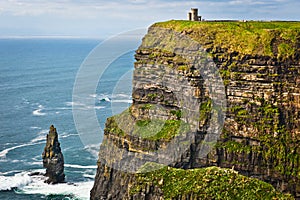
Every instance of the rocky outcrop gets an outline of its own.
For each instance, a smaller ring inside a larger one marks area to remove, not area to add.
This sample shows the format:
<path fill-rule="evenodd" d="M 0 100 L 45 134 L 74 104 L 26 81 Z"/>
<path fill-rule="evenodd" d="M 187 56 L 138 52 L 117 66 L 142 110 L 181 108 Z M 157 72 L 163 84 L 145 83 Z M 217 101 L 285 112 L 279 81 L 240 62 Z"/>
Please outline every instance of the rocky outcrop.
<path fill-rule="evenodd" d="M 135 56 L 136 59 L 133 84 L 133 103 L 129 109 L 120 115 L 107 119 L 103 142 L 100 148 L 97 173 L 94 186 L 91 192 L 91 199 L 163 199 L 163 184 L 154 185 L 150 184 L 133 195 L 131 191 L 138 177 L 135 173 L 148 162 L 154 162 L 164 164 L 174 168 L 191 169 L 212 166 L 227 168 L 233 168 L 244 175 L 257 178 L 272 184 L 278 191 L 287 192 L 296 197 L 300 197 L 300 114 L 300 55 L 300 34 L 291 30 L 274 28 L 279 24 L 233 23 L 190 23 L 172 21 L 151 26 Z M 215 71 L 209 71 L 212 64 L 222 78 L 222 85 L 216 80 Z M 198 198 L 193 194 L 174 198 L 177 199 Z"/>
<path fill-rule="evenodd" d="M 45 181 L 48 183 L 55 184 L 64 182 L 65 178 L 64 169 L 64 160 L 63 155 L 61 151 L 60 144 L 58 140 L 58 135 L 56 129 L 52 124 L 50 128 L 49 134 L 47 134 L 47 139 L 43 154 L 42 153 L 43 163 L 43 167 L 46 168 L 46 172 L 45 176 L 49 178 Z"/>

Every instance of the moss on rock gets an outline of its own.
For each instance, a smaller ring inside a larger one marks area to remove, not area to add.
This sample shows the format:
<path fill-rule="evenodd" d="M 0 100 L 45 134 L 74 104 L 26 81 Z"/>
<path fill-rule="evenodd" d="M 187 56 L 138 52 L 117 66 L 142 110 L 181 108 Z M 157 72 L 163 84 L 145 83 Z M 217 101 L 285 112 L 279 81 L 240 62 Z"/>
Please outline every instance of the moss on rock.
<path fill-rule="evenodd" d="M 167 166 L 163 167 L 161 165 L 154 163 L 147 163 L 140 169 L 140 173 L 136 174 L 137 180 L 135 184 L 131 187 L 130 194 L 133 195 L 143 189 L 148 184 L 158 187 L 162 190 L 165 199 L 175 199 L 187 195 L 191 198 L 191 195 L 197 199 L 272 199 L 293 199 L 292 195 L 281 193 L 275 190 L 273 186 L 257 179 L 243 176 L 234 171 L 235 170 L 216 167 L 211 167 L 185 170 L 168 167 Z M 146 174 L 142 172 L 146 170 Z"/>

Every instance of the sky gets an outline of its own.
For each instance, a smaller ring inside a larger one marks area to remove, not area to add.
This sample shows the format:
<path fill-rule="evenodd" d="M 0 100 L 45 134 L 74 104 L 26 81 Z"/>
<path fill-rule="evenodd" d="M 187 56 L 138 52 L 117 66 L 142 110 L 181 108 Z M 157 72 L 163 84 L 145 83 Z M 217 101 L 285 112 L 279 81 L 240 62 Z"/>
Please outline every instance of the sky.
<path fill-rule="evenodd" d="M 300 0 L 203 0 L 199 1 L 173 0 L 71 0 L 0 0 L 0 37 L 34 37 L 38 36 L 49 37 L 73 37 L 96 38 L 106 38 L 122 32 L 140 28 L 146 28 L 155 22 L 176 19 L 186 19 L 190 8 L 195 7 L 199 8 L 199 14 L 205 19 L 225 19 L 258 20 L 300 20 Z"/>

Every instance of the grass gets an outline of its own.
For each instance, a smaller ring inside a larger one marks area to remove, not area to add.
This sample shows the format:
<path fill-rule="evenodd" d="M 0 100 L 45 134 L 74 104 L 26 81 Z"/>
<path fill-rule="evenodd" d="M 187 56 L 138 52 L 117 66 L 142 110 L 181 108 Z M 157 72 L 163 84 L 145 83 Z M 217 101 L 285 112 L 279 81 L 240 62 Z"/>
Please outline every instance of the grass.
<path fill-rule="evenodd" d="M 140 120 L 136 122 L 133 132 L 133 135 L 137 135 L 143 138 L 145 138 L 149 140 L 156 141 L 160 140 L 169 141 L 174 138 L 174 137 L 183 133 L 185 133 L 189 130 L 189 126 L 180 120 L 160 120 L 156 119 L 158 120 Z"/>
<path fill-rule="evenodd" d="M 293 199 L 290 195 L 277 192 L 272 185 L 269 184 L 254 178 L 245 177 L 239 174 L 234 170 L 215 167 L 202 168 L 185 170 L 172 168 L 154 163 L 147 163 L 140 169 L 140 173 L 137 174 L 137 181 L 131 189 L 130 193 L 135 194 L 148 184 L 152 184 L 158 187 L 162 190 L 165 199 L 175 199 L 180 196 L 188 195 L 192 195 L 198 199 L 266 199 Z"/>
<path fill-rule="evenodd" d="M 212 101 L 213 100 L 209 99 L 208 100 L 202 103 L 201 103 L 199 112 L 200 114 L 199 118 L 200 122 L 207 122 L 207 121 L 210 117 L 210 113 L 212 109 Z"/>
<path fill-rule="evenodd" d="M 170 21 L 157 23 L 152 26 L 157 27 L 172 29 L 178 32 L 187 32 L 189 36 L 200 43 L 206 48 L 214 49 L 218 47 L 227 50 L 228 53 L 238 52 L 240 56 L 247 55 L 253 55 L 277 57 L 279 59 L 284 59 L 294 57 L 297 51 L 299 54 L 298 46 L 300 42 L 300 22 L 259 22 L 255 21 L 243 22 L 198 22 L 178 20 L 172 20 Z"/>
<path fill-rule="evenodd" d="M 180 110 L 171 110 L 170 113 L 175 116 L 176 116 L 177 120 L 179 120 L 182 116 L 182 111 Z"/>
<path fill-rule="evenodd" d="M 133 135 L 149 140 L 153 141 L 157 141 L 161 140 L 165 141 L 169 141 L 178 135 L 189 132 L 189 126 L 181 120 L 179 119 L 179 115 L 181 118 L 181 111 L 174 111 L 174 113 L 178 118 L 177 120 L 166 120 L 156 119 L 152 120 L 148 119 L 142 120 L 135 120 L 131 115 L 129 108 L 122 113 L 118 115 L 108 118 L 106 123 L 106 127 L 104 131 L 105 134 L 109 134 L 107 133 L 118 135 L 120 136 Z"/>
<path fill-rule="evenodd" d="M 120 129 L 115 117 L 109 117 L 108 119 L 107 117 L 106 126 L 105 124 L 104 134 L 112 134 L 112 133 L 119 136 L 125 136 L 125 133 L 121 128 Z"/>

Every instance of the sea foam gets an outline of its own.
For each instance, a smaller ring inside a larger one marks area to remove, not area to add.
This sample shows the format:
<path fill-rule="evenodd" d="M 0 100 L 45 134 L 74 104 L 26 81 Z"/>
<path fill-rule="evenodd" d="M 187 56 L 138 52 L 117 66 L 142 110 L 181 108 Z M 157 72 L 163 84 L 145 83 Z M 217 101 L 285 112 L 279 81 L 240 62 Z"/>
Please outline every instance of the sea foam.
<path fill-rule="evenodd" d="M 68 164 L 64 164 L 65 167 L 73 168 L 84 169 L 97 169 L 97 166 L 96 165 L 86 166 L 82 165 Z"/>
<path fill-rule="evenodd" d="M 12 190 L 12 189 L 21 187 L 27 185 L 32 182 L 32 178 L 27 173 L 23 172 L 21 173 L 16 174 L 13 176 L 0 176 L 0 191 Z"/>
<path fill-rule="evenodd" d="M 44 173 L 43 169 L 39 170 L 35 170 L 30 172 L 21 172 L 16 174 L 12 176 L 4 176 L 0 175 L 0 191 L 4 191 L 8 190 L 17 189 L 15 193 L 24 194 L 32 194 L 53 195 L 69 195 L 74 196 L 78 199 L 89 199 L 90 195 L 90 191 L 94 185 L 92 180 L 84 182 L 66 183 L 57 184 L 53 185 L 50 185 L 44 182 L 47 178 L 42 175 L 29 176 L 34 172 Z"/>
<path fill-rule="evenodd" d="M 40 106 L 39 104 L 38 109 L 34 110 L 32 113 L 33 115 L 38 116 L 43 116 L 47 114 L 42 112 L 42 111 L 44 108 L 41 104 Z"/>

